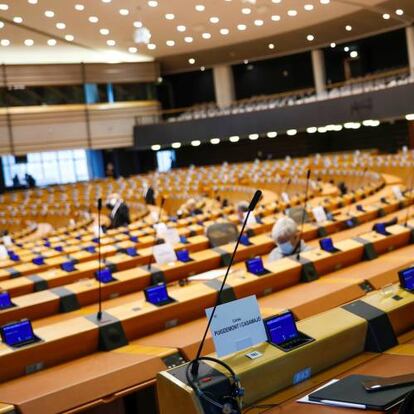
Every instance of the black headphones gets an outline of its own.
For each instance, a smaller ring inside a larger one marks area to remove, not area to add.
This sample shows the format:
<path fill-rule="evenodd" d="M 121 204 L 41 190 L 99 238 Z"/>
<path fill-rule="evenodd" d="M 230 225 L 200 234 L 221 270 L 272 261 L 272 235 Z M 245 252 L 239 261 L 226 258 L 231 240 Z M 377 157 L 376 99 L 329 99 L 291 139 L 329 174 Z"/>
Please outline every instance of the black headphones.
<path fill-rule="evenodd" d="M 241 385 L 239 377 L 229 365 L 218 359 L 206 356 L 204 357 L 200 357 L 196 360 L 192 361 L 187 365 L 186 374 L 186 378 L 188 383 L 194 390 L 197 396 L 212 405 L 219 409 L 222 414 L 240 414 L 242 406 L 242 397 L 244 396 L 245 390 Z M 199 386 L 197 379 L 194 375 L 190 375 L 191 367 L 200 361 L 211 361 L 225 368 L 230 374 L 229 378 L 231 390 L 230 395 L 224 397 L 225 402 L 223 403 L 219 402 L 205 393 Z"/>
<path fill-rule="evenodd" d="M 412 414 L 414 410 L 414 391 L 412 391 L 406 396 L 398 412 L 400 414 Z"/>

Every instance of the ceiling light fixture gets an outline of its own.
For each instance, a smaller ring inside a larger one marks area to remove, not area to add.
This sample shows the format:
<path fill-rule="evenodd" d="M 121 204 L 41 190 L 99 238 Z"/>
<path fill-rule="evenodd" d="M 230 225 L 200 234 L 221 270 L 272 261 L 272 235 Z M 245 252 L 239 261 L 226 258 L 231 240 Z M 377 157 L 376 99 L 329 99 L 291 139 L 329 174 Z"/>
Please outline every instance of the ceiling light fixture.
<path fill-rule="evenodd" d="M 32 46 L 33 46 L 34 42 L 33 39 L 26 39 L 25 41 L 24 39 L 24 44 L 29 47 Z"/>
<path fill-rule="evenodd" d="M 308 127 L 306 130 L 307 133 L 312 134 L 317 132 L 317 128 L 315 127 Z"/>
<path fill-rule="evenodd" d="M 293 136 L 297 134 L 297 130 L 295 129 L 291 129 L 287 130 L 287 135 L 289 136 Z"/>
<path fill-rule="evenodd" d="M 382 16 L 384 20 L 389 20 L 391 16 L 389 15 L 391 14 L 386 13 L 385 12 Z"/>
<path fill-rule="evenodd" d="M 320 0 L 320 3 L 325 5 L 330 3 L 330 0 Z"/>
<path fill-rule="evenodd" d="M 65 35 L 65 39 L 66 41 L 71 42 L 74 40 L 74 36 L 70 34 L 66 34 L 68 35 Z"/>
<path fill-rule="evenodd" d="M 314 35 L 310 34 L 308 35 L 307 36 L 307 40 L 311 42 L 312 41 L 315 39 Z"/>
<path fill-rule="evenodd" d="M 346 31 L 352 31 L 352 26 L 350 25 L 346 25 L 345 28 Z"/>
<path fill-rule="evenodd" d="M 188 36 L 184 38 L 184 41 L 187 43 L 192 43 L 193 41 L 193 37 L 189 36 Z"/>
<path fill-rule="evenodd" d="M 157 144 L 156 145 L 152 145 L 151 148 L 151 150 L 156 151 L 160 150 L 161 148 L 161 146 Z"/>
<path fill-rule="evenodd" d="M 169 13 L 165 14 L 165 19 L 169 20 L 173 20 L 175 19 L 175 15 L 172 13 Z"/>
<path fill-rule="evenodd" d="M 334 42 L 333 41 L 330 45 L 331 48 L 335 48 L 336 47 L 336 43 Z"/>
<path fill-rule="evenodd" d="M 38 0 L 28 0 L 28 3 L 34 5 L 38 3 Z"/>
<path fill-rule="evenodd" d="M 220 143 L 220 139 L 218 138 L 212 138 L 211 140 L 210 138 L 210 143 L 214 145 L 218 144 Z"/>
<path fill-rule="evenodd" d="M 91 16 L 88 18 L 89 22 L 94 23 L 94 24 L 98 22 L 99 20 L 97 16 Z"/>
<path fill-rule="evenodd" d="M 19 16 L 15 16 L 17 17 L 13 17 L 13 21 L 18 24 L 22 23 L 23 22 L 23 18 Z"/>
<path fill-rule="evenodd" d="M 272 15 L 271 18 L 271 20 L 277 22 L 275 21 L 280 21 L 281 19 L 282 18 L 278 15 Z"/>
<path fill-rule="evenodd" d="M 154 8 L 158 6 L 158 1 L 155 0 L 151 0 L 147 2 L 148 6 Z"/>
<path fill-rule="evenodd" d="M 404 11 L 402 9 L 398 9 L 394 12 L 399 16 L 400 16 L 404 15 Z"/>
<path fill-rule="evenodd" d="M 4 47 L 6 47 L 10 45 L 10 40 L 6 39 L 1 39 L 0 41 L 0 45 Z"/>
<path fill-rule="evenodd" d="M 188 63 L 192 65 L 195 64 L 196 60 L 193 58 L 189 58 L 188 61 Z"/>
<path fill-rule="evenodd" d="M 217 17 L 213 16 L 214 17 L 210 17 L 209 21 L 214 24 L 216 24 L 221 20 Z"/>
<path fill-rule="evenodd" d="M 240 137 L 236 135 L 237 136 L 230 136 L 229 138 L 230 142 L 235 143 L 239 141 Z"/>
<path fill-rule="evenodd" d="M 251 134 L 247 137 L 251 140 L 255 140 L 259 139 L 259 134 L 255 134 L 257 133 L 253 134 Z"/>
<path fill-rule="evenodd" d="M 350 53 L 350 57 L 353 58 L 357 58 L 358 56 L 358 52 L 354 50 L 355 51 L 351 51 Z"/>
<path fill-rule="evenodd" d="M 296 14 L 298 14 L 296 10 L 292 9 L 290 10 L 288 10 L 287 14 L 289 15 L 287 16 L 294 17 L 298 15 Z"/>
<path fill-rule="evenodd" d="M 105 36 L 109 35 L 110 32 L 109 29 L 105 28 L 101 28 L 99 32 L 100 32 L 101 35 Z"/>
<path fill-rule="evenodd" d="M 56 39 L 49 39 L 47 42 L 48 45 L 51 46 L 55 46 L 57 43 Z"/>
<path fill-rule="evenodd" d="M 224 35 L 228 35 L 230 31 L 229 30 L 228 28 L 224 28 L 220 29 L 220 34 Z"/>
<path fill-rule="evenodd" d="M 195 10 L 199 12 L 203 12 L 205 10 L 205 6 L 201 4 L 197 4 L 195 7 Z"/>
<path fill-rule="evenodd" d="M 175 46 L 175 41 L 173 40 L 167 40 L 166 43 L 167 46 L 171 47 Z"/>
<path fill-rule="evenodd" d="M 251 14 L 251 9 L 246 7 L 247 8 L 242 8 L 241 10 L 242 14 L 248 15 Z"/>
<path fill-rule="evenodd" d="M 134 21 L 133 24 L 134 27 L 137 28 L 142 28 L 143 26 L 142 22 L 140 21 Z"/>
<path fill-rule="evenodd" d="M 172 148 L 177 149 L 181 147 L 181 143 L 179 142 L 175 142 L 173 143 L 172 144 Z"/>
<path fill-rule="evenodd" d="M 264 21 L 260 19 L 256 19 L 254 22 L 255 25 L 258 26 L 263 26 L 264 22 Z"/>
<path fill-rule="evenodd" d="M 106 41 L 106 44 L 111 47 L 115 46 L 116 45 L 116 41 L 111 39 L 110 39 Z"/>
<path fill-rule="evenodd" d="M 135 47 L 129 47 L 128 50 L 129 53 L 137 53 L 138 49 Z"/>
<path fill-rule="evenodd" d="M 122 16 L 126 16 L 129 15 L 129 10 L 127 9 L 120 9 L 119 12 Z"/>
<path fill-rule="evenodd" d="M 277 132 L 273 131 L 269 132 L 266 134 L 268 138 L 273 138 L 277 137 Z"/>
<path fill-rule="evenodd" d="M 148 49 L 151 50 L 155 50 L 156 48 L 156 44 L 152 43 L 149 43 L 147 46 Z"/>
<path fill-rule="evenodd" d="M 241 31 L 245 31 L 247 28 L 248 27 L 244 24 L 238 24 L 237 27 L 238 30 Z"/>
<path fill-rule="evenodd" d="M 271 44 L 268 44 L 268 48 L 272 50 L 276 47 L 275 46 L 273 43 L 269 43 Z"/>
<path fill-rule="evenodd" d="M 211 38 L 211 34 L 207 32 L 206 32 L 202 34 L 203 39 L 206 39 L 207 40 Z"/>
<path fill-rule="evenodd" d="M 0 10 L 3 11 L 4 11 L 8 10 L 9 6 L 6 4 L 0 4 Z M 6 40 L 8 39 L 3 39 Z"/>
<path fill-rule="evenodd" d="M 55 16 L 55 13 L 54 12 L 50 10 L 46 10 L 44 13 L 46 17 L 51 18 Z"/>
<path fill-rule="evenodd" d="M 315 7 L 311 4 L 305 4 L 304 6 L 304 10 L 308 11 L 312 11 L 314 8 Z"/>
<path fill-rule="evenodd" d="M 181 32 L 185 32 L 186 30 L 186 26 L 182 25 L 178 25 L 177 27 L 177 31 Z"/>
<path fill-rule="evenodd" d="M 1 21 L 0 22 L 0 29 L 4 28 L 5 24 Z"/>
<path fill-rule="evenodd" d="M 191 140 L 191 145 L 195 147 L 199 146 L 201 145 L 201 141 L 199 140 L 193 140 L 192 142 Z"/>
<path fill-rule="evenodd" d="M 79 11 L 83 11 L 85 8 L 86 7 L 82 4 L 77 4 L 74 6 L 75 10 Z"/>
<path fill-rule="evenodd" d="M 64 30 L 66 28 L 66 24 L 62 22 L 58 22 L 56 25 L 56 28 L 60 30 Z"/>

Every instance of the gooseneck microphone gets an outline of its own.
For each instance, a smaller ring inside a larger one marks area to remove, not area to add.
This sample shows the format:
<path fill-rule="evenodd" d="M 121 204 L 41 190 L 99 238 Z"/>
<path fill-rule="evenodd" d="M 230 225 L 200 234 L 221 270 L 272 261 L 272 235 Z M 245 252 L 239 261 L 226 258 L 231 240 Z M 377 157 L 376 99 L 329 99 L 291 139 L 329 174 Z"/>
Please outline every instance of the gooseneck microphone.
<path fill-rule="evenodd" d="M 158 224 L 160 224 L 162 213 L 163 208 L 165 201 L 165 199 L 162 195 L 160 202 L 158 217 L 156 222 L 153 226 L 155 231 L 154 240 L 154 245 L 156 244 L 157 238 L 156 233 L 157 235 L 157 228 Z M 151 254 L 148 262 L 147 268 L 150 272 L 151 268 L 152 258 L 153 254 Z"/>
<path fill-rule="evenodd" d="M 98 307 L 99 305 L 97 316 L 99 322 L 102 318 L 102 291 L 101 272 L 102 268 L 101 257 L 101 218 L 102 202 L 102 198 L 99 198 L 98 201 L 97 205 L 98 211 L 98 276 L 99 290 Z"/>
<path fill-rule="evenodd" d="M 209 318 L 208 323 L 198 349 L 195 359 L 188 364 L 191 366 L 191 373 L 195 379 L 198 374 L 199 365 L 199 361 L 205 340 L 208 332 L 217 307 L 220 304 L 222 292 L 226 283 L 227 278 L 232 265 L 242 236 L 250 214 L 255 208 L 261 197 L 263 193 L 259 190 L 257 190 L 254 195 L 250 202 L 247 213 L 245 218 L 234 249 L 231 258 L 230 262 L 228 266 L 219 291 L 218 294 L 216 303 L 213 309 Z"/>
<path fill-rule="evenodd" d="M 311 172 L 310 168 L 307 172 L 306 180 L 305 195 L 304 205 L 303 208 L 301 220 L 301 225 L 299 241 L 299 247 L 296 258 L 299 262 L 300 258 L 302 244 L 302 240 L 303 230 L 306 213 L 307 204 L 308 198 L 309 184 L 311 173 Z"/>

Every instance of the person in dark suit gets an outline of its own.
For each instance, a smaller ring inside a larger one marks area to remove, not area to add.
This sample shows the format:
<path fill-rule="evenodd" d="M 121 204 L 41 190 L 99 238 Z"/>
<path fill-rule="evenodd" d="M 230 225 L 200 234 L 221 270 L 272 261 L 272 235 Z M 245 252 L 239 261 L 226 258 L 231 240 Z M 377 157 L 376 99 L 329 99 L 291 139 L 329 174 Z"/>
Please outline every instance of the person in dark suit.
<path fill-rule="evenodd" d="M 109 228 L 116 228 L 126 226 L 131 223 L 130 222 L 129 209 L 127 205 L 118 194 L 111 194 L 108 199 L 106 204 L 107 208 L 111 211 L 109 216 L 111 223 Z"/>

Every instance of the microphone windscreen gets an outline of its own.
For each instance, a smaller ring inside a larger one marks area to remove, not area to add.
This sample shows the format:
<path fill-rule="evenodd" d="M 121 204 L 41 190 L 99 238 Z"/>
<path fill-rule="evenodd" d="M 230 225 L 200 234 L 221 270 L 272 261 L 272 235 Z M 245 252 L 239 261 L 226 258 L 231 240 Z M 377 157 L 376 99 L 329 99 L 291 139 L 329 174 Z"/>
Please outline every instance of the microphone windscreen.
<path fill-rule="evenodd" d="M 254 210 L 262 195 L 262 191 L 258 190 L 257 190 L 254 195 L 252 199 L 248 208 L 251 212 L 252 211 Z"/>
<path fill-rule="evenodd" d="M 310 168 L 307 172 L 307 180 L 311 179 L 310 178 L 311 172 Z"/>
<path fill-rule="evenodd" d="M 102 198 L 99 198 L 98 200 L 98 204 L 97 204 L 99 212 L 102 208 Z"/>

